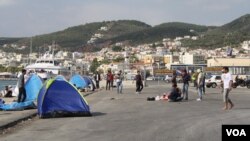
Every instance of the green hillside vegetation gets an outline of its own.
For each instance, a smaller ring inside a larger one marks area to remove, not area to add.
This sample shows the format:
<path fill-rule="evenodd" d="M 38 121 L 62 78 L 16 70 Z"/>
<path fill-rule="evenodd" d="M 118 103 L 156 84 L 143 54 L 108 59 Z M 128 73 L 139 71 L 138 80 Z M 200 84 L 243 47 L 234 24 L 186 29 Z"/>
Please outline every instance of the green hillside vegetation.
<path fill-rule="evenodd" d="M 100 22 L 90 23 L 83 25 L 76 26 L 68 28 L 62 31 L 55 32 L 50 34 L 46 34 L 32 37 L 33 45 L 33 51 L 38 52 L 39 48 L 49 45 L 54 41 L 59 45 L 61 50 L 75 51 L 85 49 L 85 51 L 96 51 L 102 48 L 102 47 L 106 47 L 117 42 L 125 42 L 134 45 L 142 44 L 147 43 L 152 43 L 160 41 L 164 38 L 171 38 L 182 37 L 187 35 L 192 36 L 199 36 L 199 40 L 194 40 L 188 39 L 182 40 L 182 46 L 194 48 L 204 48 L 211 49 L 230 45 L 234 47 L 239 46 L 240 43 L 246 40 L 250 40 L 250 14 L 247 14 L 229 23 L 222 26 L 217 27 L 213 26 L 206 26 L 184 23 L 178 22 L 164 23 L 153 27 L 145 23 L 139 21 L 131 20 L 106 21 Z M 30 46 L 30 38 L 0 38 L 0 45 L 6 44 L 15 43 L 22 45 Z M 98 33 L 104 36 L 98 39 L 94 44 L 87 44 L 87 43 L 93 35 Z M 26 48 L 26 50 L 18 50 L 15 52 L 29 52 L 29 48 Z M 104 26 L 109 29 L 106 31 L 101 31 L 100 28 Z M 13 48 L 8 48 L 3 50 L 9 50 L 13 51 Z"/>
<path fill-rule="evenodd" d="M 209 28 L 209 27 L 183 23 L 178 22 L 174 22 L 172 23 L 167 23 L 163 24 L 150 28 L 140 31 L 130 33 L 119 36 L 112 39 L 110 39 L 113 43 L 118 42 L 125 41 L 125 40 L 129 41 L 133 45 L 145 43 L 150 43 L 160 41 L 164 38 L 171 38 L 173 39 L 177 37 L 182 37 L 188 35 L 193 36 L 197 35 L 198 32 L 199 33 L 206 32 Z M 197 33 L 194 32 L 190 32 L 190 30 L 192 30 L 196 31 Z"/>
<path fill-rule="evenodd" d="M 68 50 L 74 51 L 81 48 L 83 45 L 87 44 L 87 42 L 92 36 L 93 35 L 97 33 L 100 33 L 104 35 L 103 39 L 108 39 L 121 35 L 135 31 L 139 31 L 150 27 L 150 26 L 144 23 L 138 21 L 120 20 L 121 21 L 102 22 L 90 23 L 83 25 L 76 26 L 65 29 L 65 30 L 49 34 L 48 34 L 32 37 L 34 49 L 37 52 L 38 48 L 44 45 L 51 44 L 53 40 L 54 41 L 60 46 L 65 49 Z M 30 42 L 30 38 L 28 38 L 18 41 L 19 44 L 29 44 Z M 107 31 L 102 31 L 98 30 L 103 26 L 106 26 L 110 29 Z"/>
<path fill-rule="evenodd" d="M 0 37 L 0 46 L 4 45 L 5 44 L 9 44 L 14 43 L 24 38 L 10 38 L 4 37 Z"/>
<path fill-rule="evenodd" d="M 145 29 L 151 28 L 151 26 L 146 24 L 142 22 L 130 20 L 121 20 L 117 21 L 109 22 L 105 25 L 107 25 L 109 29 L 108 31 L 104 31 L 100 33 L 104 34 L 104 38 L 102 39 L 109 39 L 120 36 L 121 35 L 122 35 L 135 32 L 137 31 L 141 31 Z"/>
<path fill-rule="evenodd" d="M 241 43 L 246 40 L 250 40 L 250 14 L 247 14 L 229 23 L 222 26 L 209 31 L 205 33 L 204 34 L 199 40 L 195 41 L 190 40 L 186 40 L 182 43 L 186 46 L 192 47 L 195 48 L 201 47 L 202 48 L 209 48 L 211 49 L 219 47 L 227 46 L 238 47 L 240 44 Z"/>

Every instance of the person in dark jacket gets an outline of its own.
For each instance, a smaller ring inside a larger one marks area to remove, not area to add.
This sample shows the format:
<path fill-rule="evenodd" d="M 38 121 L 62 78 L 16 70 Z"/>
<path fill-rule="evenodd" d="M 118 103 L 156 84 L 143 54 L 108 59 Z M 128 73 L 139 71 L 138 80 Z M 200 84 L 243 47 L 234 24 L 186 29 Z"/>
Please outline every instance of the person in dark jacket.
<path fill-rule="evenodd" d="M 25 85 L 24 75 L 26 74 L 26 70 L 24 69 L 23 68 L 22 73 L 19 77 L 18 81 L 19 93 L 17 102 L 19 103 L 20 102 L 24 102 L 26 98 L 26 94 Z"/>
<path fill-rule="evenodd" d="M 170 94 L 168 96 L 168 101 L 175 102 L 180 101 L 184 98 L 181 97 L 181 91 L 177 86 L 177 84 L 173 84 L 172 87 Z"/>
<path fill-rule="evenodd" d="M 143 88 L 142 75 L 141 77 L 140 71 L 137 71 L 137 75 L 135 76 L 136 84 L 136 93 L 139 94 L 140 94 Z"/>
<path fill-rule="evenodd" d="M 107 80 L 106 81 L 106 90 L 110 90 L 111 83 L 113 75 L 112 77 L 112 75 L 111 70 L 108 70 L 108 72 L 106 76 Z"/>
<path fill-rule="evenodd" d="M 177 79 L 177 74 L 176 70 L 173 70 L 173 75 L 171 81 L 173 86 L 175 83 L 177 86 L 177 82 L 176 77 Z"/>
<path fill-rule="evenodd" d="M 182 72 L 183 87 L 182 91 L 183 93 L 183 98 L 186 100 L 188 100 L 188 90 L 190 78 L 190 75 L 188 74 L 186 69 L 185 68 Z"/>
<path fill-rule="evenodd" d="M 101 79 L 100 75 L 98 71 L 97 70 L 94 76 L 94 79 L 96 83 L 96 88 L 99 89 L 99 82 Z"/>

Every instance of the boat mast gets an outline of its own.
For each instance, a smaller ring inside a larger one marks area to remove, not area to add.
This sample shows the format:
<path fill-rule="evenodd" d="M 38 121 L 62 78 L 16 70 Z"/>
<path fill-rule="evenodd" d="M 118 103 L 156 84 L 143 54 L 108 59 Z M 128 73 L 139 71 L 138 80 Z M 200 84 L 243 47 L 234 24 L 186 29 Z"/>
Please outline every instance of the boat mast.
<path fill-rule="evenodd" d="M 32 48 L 32 36 L 30 42 L 30 47 L 29 60 L 29 64 L 31 64 L 31 60 Z"/>
<path fill-rule="evenodd" d="M 54 59 L 54 49 L 56 45 L 55 41 L 53 41 L 52 50 L 52 59 Z"/>

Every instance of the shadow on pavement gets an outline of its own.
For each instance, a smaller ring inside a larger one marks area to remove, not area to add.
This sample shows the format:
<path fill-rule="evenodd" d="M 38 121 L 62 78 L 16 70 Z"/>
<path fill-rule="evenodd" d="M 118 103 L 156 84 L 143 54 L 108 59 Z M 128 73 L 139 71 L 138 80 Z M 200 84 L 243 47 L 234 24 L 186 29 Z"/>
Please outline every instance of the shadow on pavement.
<path fill-rule="evenodd" d="M 98 112 L 92 112 L 92 114 L 91 112 L 92 116 L 102 116 L 106 115 L 106 113 Z"/>

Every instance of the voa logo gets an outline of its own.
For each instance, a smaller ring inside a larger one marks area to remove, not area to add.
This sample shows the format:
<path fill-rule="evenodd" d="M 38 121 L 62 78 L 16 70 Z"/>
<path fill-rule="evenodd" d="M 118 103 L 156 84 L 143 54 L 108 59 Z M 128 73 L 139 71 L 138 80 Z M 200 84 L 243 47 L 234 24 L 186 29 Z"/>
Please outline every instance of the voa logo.
<path fill-rule="evenodd" d="M 238 130 L 240 129 L 226 129 L 226 131 L 228 136 L 234 135 L 232 136 L 246 136 L 246 133 L 244 129 Z"/>

